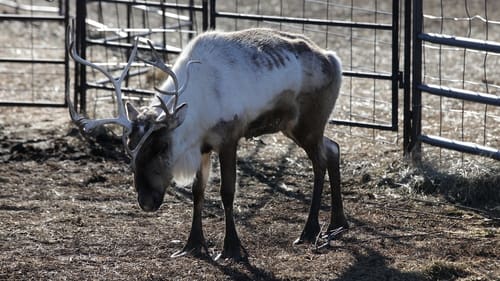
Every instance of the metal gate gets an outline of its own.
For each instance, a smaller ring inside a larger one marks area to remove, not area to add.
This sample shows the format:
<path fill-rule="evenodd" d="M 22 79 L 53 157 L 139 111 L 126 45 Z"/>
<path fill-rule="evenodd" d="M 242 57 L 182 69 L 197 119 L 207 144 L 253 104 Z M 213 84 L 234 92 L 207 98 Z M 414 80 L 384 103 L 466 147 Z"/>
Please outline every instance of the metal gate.
<path fill-rule="evenodd" d="M 66 106 L 64 99 L 64 87 L 68 87 L 69 75 L 69 62 L 65 46 L 65 28 L 69 19 L 69 6 L 70 0 L 46 1 L 22 1 L 0 0 L 0 28 L 2 35 L 15 33 L 17 38 L 4 38 L 0 47 L 0 106 L 25 106 L 62 107 Z M 41 27 L 45 32 L 37 32 Z M 46 40 L 48 36 L 52 40 Z M 54 93 L 62 93 L 55 96 Z"/>
<path fill-rule="evenodd" d="M 422 143 L 461 152 L 485 156 L 500 160 L 500 83 L 497 79 L 499 74 L 498 67 L 500 60 L 500 37 L 497 32 L 488 32 L 500 26 L 498 19 L 500 15 L 498 2 L 486 1 L 463 2 L 464 8 L 462 14 L 456 14 L 456 4 L 441 2 L 439 7 L 427 1 L 413 0 L 413 78 L 411 108 L 409 112 L 411 118 L 410 141 L 407 152 L 413 152 L 415 157 L 419 158 L 422 150 Z"/>

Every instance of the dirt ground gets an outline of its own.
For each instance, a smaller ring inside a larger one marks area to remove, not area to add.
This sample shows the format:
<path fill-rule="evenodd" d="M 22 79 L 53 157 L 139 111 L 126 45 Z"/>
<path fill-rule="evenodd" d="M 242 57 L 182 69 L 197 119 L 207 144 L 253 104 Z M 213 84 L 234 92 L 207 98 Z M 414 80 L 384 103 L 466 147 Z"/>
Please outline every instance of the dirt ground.
<path fill-rule="evenodd" d="M 379 132 L 328 126 L 326 135 L 338 141 L 343 152 L 341 166 L 344 207 L 351 229 L 325 247 L 314 245 L 292 246 L 304 226 L 312 191 L 312 169 L 304 153 L 288 140 L 278 135 L 241 141 L 238 164 L 238 191 L 235 204 L 235 219 L 240 238 L 250 256 L 247 263 L 216 262 L 212 260 L 191 257 L 171 258 L 171 254 L 181 249 L 190 230 L 192 202 L 190 188 L 170 187 L 161 208 L 156 213 L 144 213 L 138 206 L 131 173 L 120 143 L 87 143 L 71 125 L 65 109 L 0 107 L 0 280 L 500 280 L 500 162 L 478 157 L 471 161 L 458 155 L 442 171 L 441 150 L 429 149 L 426 157 L 437 161 L 416 165 L 404 159 L 401 147 L 401 133 L 391 133 L 379 139 Z M 224 221 L 218 186 L 220 180 L 215 156 L 203 215 L 204 231 L 211 254 L 216 255 L 222 249 Z M 17 51 L 8 44 L 20 42 L 19 25 L 9 26 L 3 25 L 0 40 L 10 50 Z M 19 72 L 12 74 L 9 68 L 0 71 L 9 74 L 0 80 L 0 86 L 10 90 L 6 95 L 15 97 L 20 92 L 11 83 L 24 80 Z M 51 41 L 63 38 L 64 27 L 46 32 L 35 32 L 29 40 Z M 319 222 L 326 225 L 329 220 L 329 189 L 325 188 Z M 49 93 L 62 91 L 52 87 L 62 75 L 53 75 L 28 87 L 46 86 Z M 340 48 L 339 54 L 352 64 L 352 48 Z M 348 112 L 349 108 L 339 103 L 336 111 Z M 358 53 L 375 58 L 365 47 Z M 318 13 L 319 5 L 308 9 L 312 13 Z M 391 112 L 386 103 L 382 103 L 383 110 Z M 362 9 L 360 19 L 369 16 Z M 430 123 L 439 124 L 434 116 Z M 363 95 L 359 103 L 367 103 Z M 496 140 L 493 127 L 491 139 Z M 363 61 L 365 56 L 353 56 Z M 304 1 L 296 1 L 301 8 Z"/>
<path fill-rule="evenodd" d="M 159 212 L 145 213 L 138 207 L 126 158 L 112 146 L 89 145 L 70 127 L 66 110 L 60 109 L 0 108 L 0 280 L 7 280 L 244 280 L 500 280 L 500 241 L 498 201 L 485 200 L 486 204 L 467 207 L 443 193 L 436 187 L 430 192 L 423 192 L 431 183 L 403 158 L 400 150 L 393 148 L 346 149 L 342 163 L 342 182 L 345 208 L 351 228 L 338 240 L 331 241 L 329 247 L 317 248 L 313 245 L 292 246 L 292 241 L 298 237 L 305 221 L 311 196 L 312 172 L 304 153 L 281 136 L 269 136 L 241 142 L 238 176 L 239 189 L 236 201 L 236 221 L 240 237 L 250 256 L 248 263 L 229 263 L 191 257 L 171 258 L 170 255 L 182 247 L 190 228 L 192 203 L 189 188 L 171 188 Z M 209 249 L 215 255 L 221 250 L 223 238 L 223 212 L 218 192 L 219 177 L 215 158 L 204 211 L 204 226 Z M 329 192 L 325 187 L 320 221 L 327 224 L 329 211 Z M 346 147 L 350 146 L 349 138 L 338 141 Z M 485 180 L 484 185 L 496 185 Z M 328 127 L 328 136 L 334 128 Z M 51 113 L 41 115 L 41 110 Z"/>

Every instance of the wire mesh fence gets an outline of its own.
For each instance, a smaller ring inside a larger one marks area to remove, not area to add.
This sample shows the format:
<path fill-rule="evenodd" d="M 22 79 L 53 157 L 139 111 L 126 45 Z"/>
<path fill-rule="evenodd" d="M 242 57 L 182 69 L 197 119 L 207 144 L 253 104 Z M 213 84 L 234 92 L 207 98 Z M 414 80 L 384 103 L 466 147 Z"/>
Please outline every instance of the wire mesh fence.
<path fill-rule="evenodd" d="M 400 85 L 409 85 L 410 79 L 402 80 L 402 49 L 408 50 L 413 45 L 401 43 L 410 35 L 402 33 L 403 12 L 404 4 L 424 1 L 358 0 L 238 0 L 216 1 L 201 0 L 151 1 L 102 0 L 98 1 L 77 1 L 72 11 L 77 17 L 81 11 L 76 5 L 84 6 L 83 27 L 84 54 L 87 59 L 104 67 L 115 75 L 119 75 L 129 55 L 132 40 L 136 36 L 153 40 L 167 63 L 171 64 L 191 38 L 206 29 L 209 23 L 218 29 L 228 31 L 254 27 L 266 27 L 305 34 L 322 47 L 336 51 L 342 60 L 345 76 L 340 96 L 331 123 L 350 125 L 337 127 L 336 131 L 351 138 L 368 139 L 379 143 L 400 144 L 399 128 L 404 113 L 400 108 Z M 437 154 L 445 163 L 449 159 L 464 159 L 464 155 L 453 150 L 497 155 L 500 147 L 499 71 L 500 55 L 500 4 L 495 1 L 442 0 L 424 3 L 421 18 L 422 28 L 416 37 L 421 44 L 421 61 L 417 70 L 421 77 L 416 88 L 422 95 L 422 99 L 413 104 L 413 112 L 403 119 L 413 118 L 414 125 L 404 130 L 420 128 L 412 139 L 424 142 L 424 153 L 433 159 Z M 22 30 L 16 39 L 2 38 L 0 49 L 0 103 L 5 104 L 64 106 L 63 93 L 69 71 L 64 48 L 64 22 L 68 19 L 65 1 L 23 0 L 16 1 L 0 0 L 2 28 Z M 91 117 L 102 117 L 116 114 L 111 86 L 104 76 L 92 69 L 77 70 L 75 91 L 80 94 L 83 81 L 87 95 L 81 99 L 89 105 L 82 104 Z M 165 77 L 138 62 L 133 67 L 125 84 L 126 98 L 139 103 L 146 102 Z M 147 47 L 143 42 L 141 52 L 147 56 Z M 207 4 L 210 4 L 211 16 L 207 17 Z M 406 17 L 405 26 L 409 25 L 411 17 Z"/>
<path fill-rule="evenodd" d="M 132 43 L 135 37 L 139 37 L 141 41 L 139 50 L 146 56 L 149 48 L 145 40 L 148 39 L 153 41 L 157 50 L 163 54 L 164 61 L 170 65 L 176 56 L 193 36 L 202 31 L 201 14 L 202 9 L 201 5 L 195 5 L 194 1 L 176 1 L 172 3 L 153 1 L 82 1 L 81 5 L 77 11 L 77 21 L 80 21 L 83 28 L 78 36 L 82 40 L 80 51 L 84 53 L 87 59 L 101 66 L 114 75 L 119 76 L 130 54 Z M 80 107 L 84 109 L 92 116 L 115 115 L 117 107 L 113 107 L 114 100 L 113 89 L 109 80 L 95 69 L 84 68 L 78 71 L 86 76 L 78 84 L 76 90 L 81 97 Z M 154 93 L 154 87 L 158 87 L 165 77 L 154 69 L 139 62 L 134 62 L 124 85 L 125 98 L 138 103 L 146 103 Z"/>
<path fill-rule="evenodd" d="M 431 3 L 424 3 L 422 7 L 422 28 L 414 44 L 421 44 L 421 68 L 414 68 L 414 73 L 420 74 L 422 78 L 414 81 L 417 91 L 413 93 L 417 98 L 415 105 L 421 112 L 421 139 L 424 143 L 470 153 L 489 156 L 500 160 L 500 102 L 499 85 L 500 41 L 499 33 L 500 23 L 499 3 L 494 1 L 458 1 L 442 0 Z M 439 155 L 444 161 L 457 156 L 453 151 L 427 146 L 425 155 Z"/>
<path fill-rule="evenodd" d="M 65 106 L 63 96 L 66 76 L 68 72 L 68 62 L 65 56 L 64 35 L 65 27 L 68 17 L 65 1 L 17 0 L 19 1 L 0 0 L 0 41 L 0 90 L 0 105 L 47 106 Z M 13 33 L 17 34 L 15 38 L 9 37 Z"/>

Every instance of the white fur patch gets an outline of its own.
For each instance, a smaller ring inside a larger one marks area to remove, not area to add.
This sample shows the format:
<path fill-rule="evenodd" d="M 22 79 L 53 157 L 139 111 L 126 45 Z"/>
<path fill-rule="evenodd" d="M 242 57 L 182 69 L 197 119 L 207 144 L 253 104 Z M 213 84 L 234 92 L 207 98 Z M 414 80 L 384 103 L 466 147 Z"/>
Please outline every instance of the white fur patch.
<path fill-rule="evenodd" d="M 187 186 L 193 183 L 196 173 L 200 167 L 201 161 L 201 153 L 195 149 L 190 149 L 181 155 L 174 161 L 172 169 L 172 173 L 173 179 L 178 186 Z"/>

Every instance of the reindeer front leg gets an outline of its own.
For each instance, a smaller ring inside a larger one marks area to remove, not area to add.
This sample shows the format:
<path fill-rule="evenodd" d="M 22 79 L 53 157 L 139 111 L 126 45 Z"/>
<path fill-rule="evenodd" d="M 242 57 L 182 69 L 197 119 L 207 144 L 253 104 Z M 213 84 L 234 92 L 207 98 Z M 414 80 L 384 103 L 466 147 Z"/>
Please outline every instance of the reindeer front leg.
<path fill-rule="evenodd" d="M 221 173 L 221 189 L 220 191 L 225 213 L 225 235 L 223 249 L 222 253 L 217 256 L 216 261 L 220 258 L 227 259 L 231 259 L 235 261 L 239 261 L 246 260 L 248 255 L 246 251 L 242 246 L 237 234 L 233 214 L 233 205 L 235 193 L 236 173 L 236 158 L 237 142 L 229 144 L 225 144 L 219 153 L 219 157 Z"/>
<path fill-rule="evenodd" d="M 203 256 L 207 256 L 209 255 L 202 229 L 202 212 L 204 201 L 204 191 L 207 183 L 210 170 L 210 153 L 206 153 L 202 155 L 202 161 L 198 172 L 197 172 L 195 180 L 192 187 L 193 199 L 193 215 L 191 231 L 187 242 L 183 249 L 173 254 L 172 257 L 178 257 L 186 255 Z"/>

